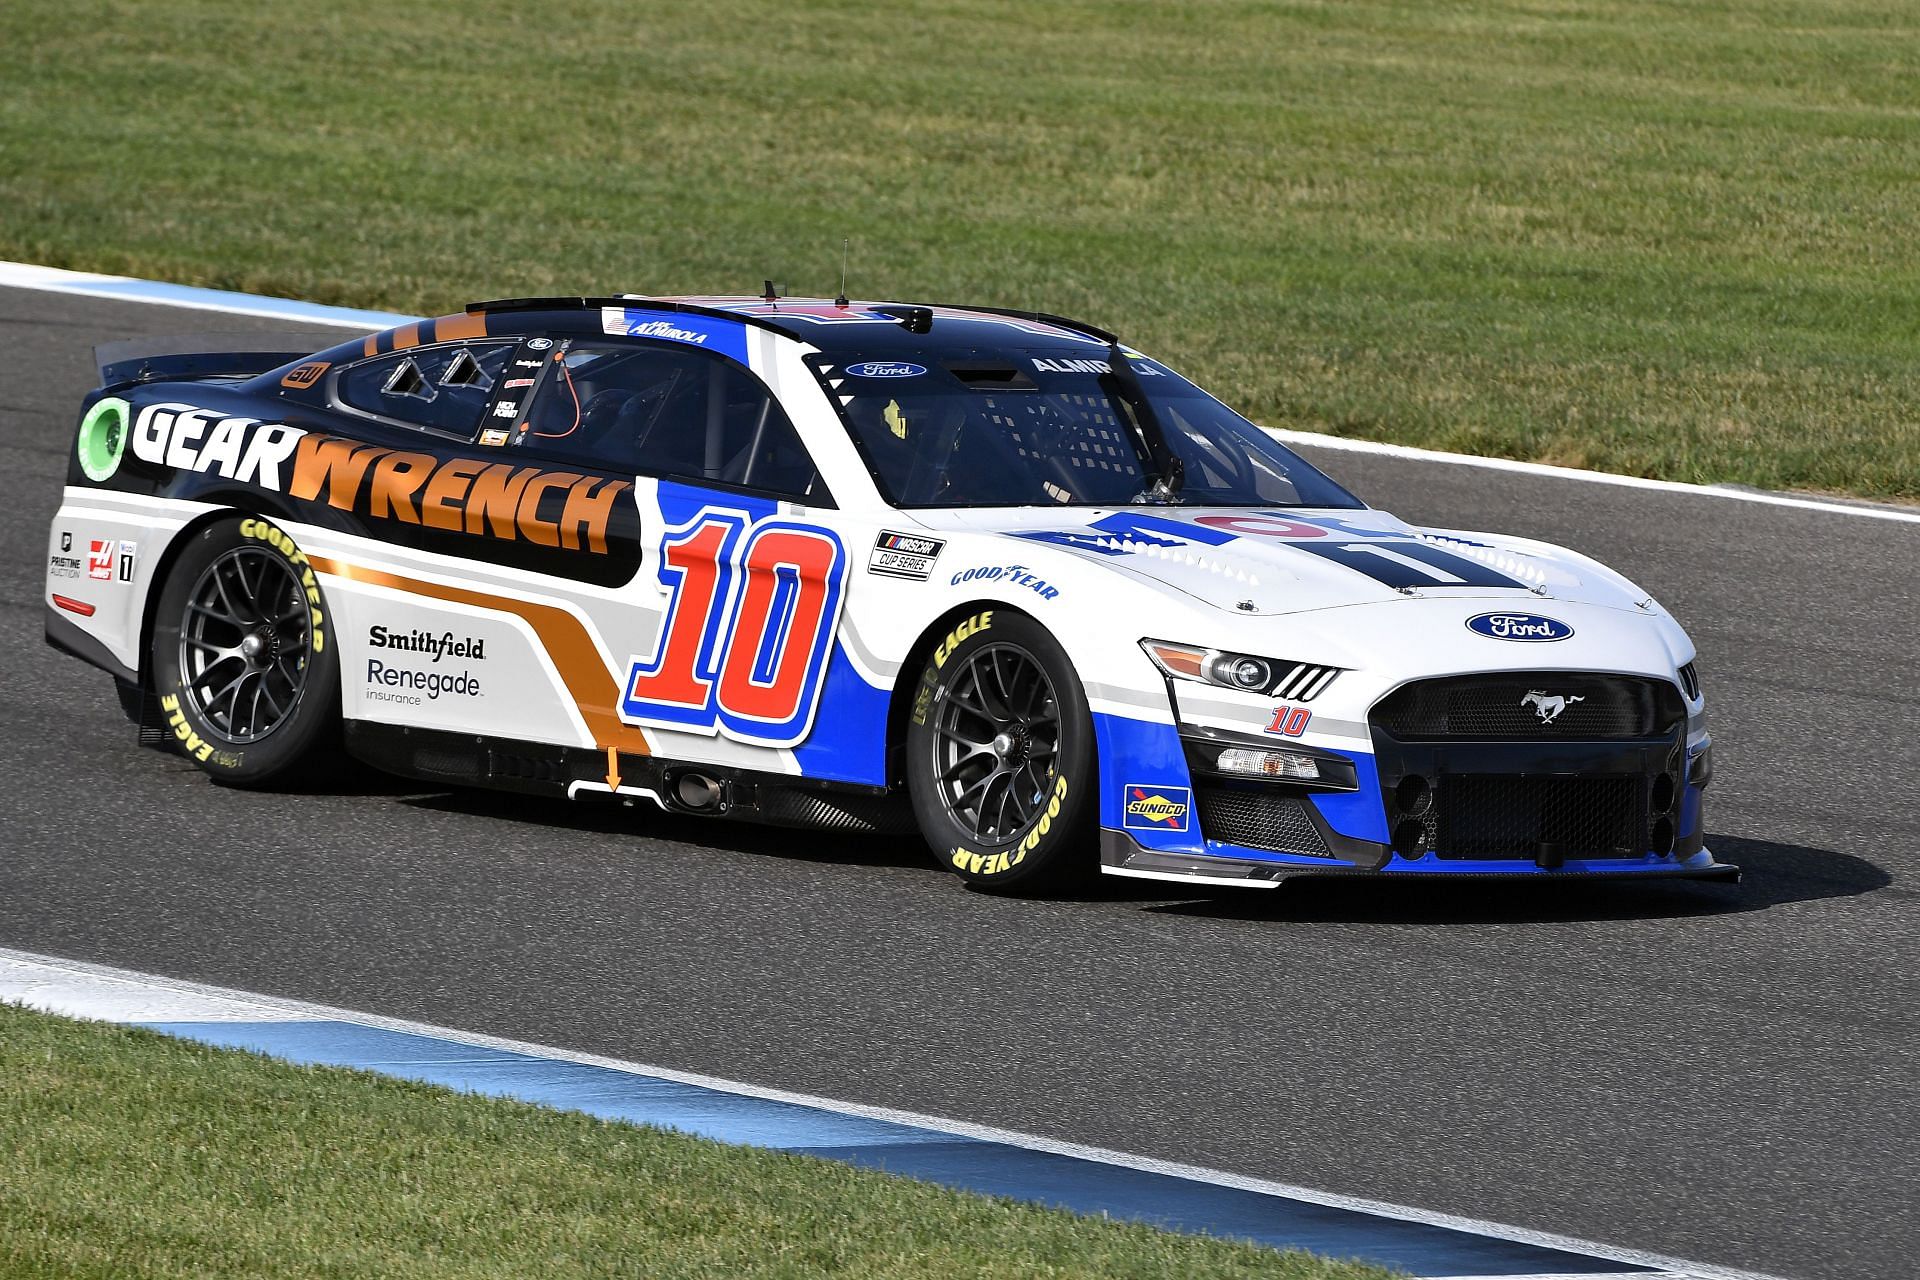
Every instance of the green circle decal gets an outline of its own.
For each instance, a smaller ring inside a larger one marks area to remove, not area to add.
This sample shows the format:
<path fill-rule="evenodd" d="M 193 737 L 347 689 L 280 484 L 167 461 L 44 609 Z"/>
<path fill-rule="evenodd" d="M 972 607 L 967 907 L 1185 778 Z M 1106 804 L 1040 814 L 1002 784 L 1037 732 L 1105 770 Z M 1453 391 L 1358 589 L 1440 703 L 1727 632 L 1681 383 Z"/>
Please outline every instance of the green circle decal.
<path fill-rule="evenodd" d="M 88 411 L 80 426 L 78 442 L 78 457 L 82 469 L 88 478 L 96 482 L 105 482 L 116 472 L 123 456 L 131 408 L 123 399 L 109 397 L 99 401 Z"/>

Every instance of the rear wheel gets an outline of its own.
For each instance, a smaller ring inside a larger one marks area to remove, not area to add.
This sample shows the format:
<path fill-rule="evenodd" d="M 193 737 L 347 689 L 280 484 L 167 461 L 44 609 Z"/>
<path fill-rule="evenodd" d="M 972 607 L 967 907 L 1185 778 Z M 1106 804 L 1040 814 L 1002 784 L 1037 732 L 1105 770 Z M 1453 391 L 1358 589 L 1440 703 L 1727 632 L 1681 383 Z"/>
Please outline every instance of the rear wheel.
<path fill-rule="evenodd" d="M 984 611 L 962 621 L 932 653 L 922 673 L 907 734 L 909 785 L 919 827 L 941 862 L 969 882 L 983 887 L 1030 888 L 1059 883 L 1091 867 L 1091 808 L 1096 790 L 1091 722 L 1084 693 L 1063 650 L 1048 632 L 1033 620 L 1009 611 Z"/>
<path fill-rule="evenodd" d="M 340 712 L 338 670 L 323 598 L 309 562 L 288 534 L 267 520 L 253 517 L 216 522 L 198 531 L 170 569 L 156 606 L 149 666 L 164 715 L 179 748 L 218 782 L 243 787 L 264 786 L 313 769 L 313 757 L 321 748 L 335 748 Z"/>

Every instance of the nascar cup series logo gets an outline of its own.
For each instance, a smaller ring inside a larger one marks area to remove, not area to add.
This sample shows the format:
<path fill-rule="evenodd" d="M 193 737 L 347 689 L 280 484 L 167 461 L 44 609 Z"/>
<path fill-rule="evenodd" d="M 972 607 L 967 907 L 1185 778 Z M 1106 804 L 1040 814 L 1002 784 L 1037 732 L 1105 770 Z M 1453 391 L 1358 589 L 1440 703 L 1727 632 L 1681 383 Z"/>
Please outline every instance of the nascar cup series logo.
<path fill-rule="evenodd" d="M 1189 829 L 1191 809 L 1191 792 L 1188 788 L 1139 784 L 1128 784 L 1123 791 L 1123 825 L 1126 829 L 1183 832 Z"/>

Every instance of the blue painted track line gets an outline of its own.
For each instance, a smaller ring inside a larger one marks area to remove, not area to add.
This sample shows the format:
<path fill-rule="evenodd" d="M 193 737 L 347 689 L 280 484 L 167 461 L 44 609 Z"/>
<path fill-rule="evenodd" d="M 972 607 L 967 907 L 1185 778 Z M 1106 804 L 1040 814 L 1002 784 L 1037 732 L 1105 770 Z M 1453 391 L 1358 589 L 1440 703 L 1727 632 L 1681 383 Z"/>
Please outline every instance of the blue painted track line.
<path fill-rule="evenodd" d="M 415 321 L 413 316 L 142 279 L 70 271 L 20 263 L 0 262 L 0 286 L 91 296 L 109 300 L 151 303 L 203 311 L 281 319 L 302 324 L 320 324 L 365 330 L 380 330 Z"/>
<path fill-rule="evenodd" d="M 317 322 L 377 330 L 411 322 L 417 317 L 385 312 L 332 306 L 296 300 L 267 297 L 153 281 L 125 280 L 109 282 L 82 282 L 71 285 L 66 291 L 125 300 L 140 300 L 199 309 L 267 316 L 283 316 L 289 320 L 308 323 Z"/>
<path fill-rule="evenodd" d="M 891 1121 L 725 1091 L 606 1066 L 552 1058 L 343 1021 L 169 1021 L 141 1023 L 158 1031 L 220 1047 L 250 1050 L 302 1064 L 359 1068 L 418 1082 L 582 1112 L 599 1118 L 665 1127 L 716 1140 L 823 1157 L 971 1191 L 1037 1202 L 1081 1213 L 1142 1221 L 1179 1231 L 1227 1236 L 1386 1265 L 1421 1277 L 1613 1276 L 1654 1273 L 1654 1268 L 1403 1220 Z"/>

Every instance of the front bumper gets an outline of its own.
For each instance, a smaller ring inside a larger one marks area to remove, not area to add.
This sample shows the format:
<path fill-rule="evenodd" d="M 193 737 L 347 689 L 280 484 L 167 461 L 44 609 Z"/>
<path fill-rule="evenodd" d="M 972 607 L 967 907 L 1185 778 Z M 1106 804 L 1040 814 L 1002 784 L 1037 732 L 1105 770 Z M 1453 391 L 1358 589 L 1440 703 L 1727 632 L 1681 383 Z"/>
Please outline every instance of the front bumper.
<path fill-rule="evenodd" d="M 1434 879 L 1465 878 L 1508 880 L 1619 880 L 1684 879 L 1738 882 L 1742 875 L 1739 866 L 1717 862 L 1705 847 L 1679 861 L 1651 856 L 1637 859 L 1575 859 L 1550 869 L 1529 863 L 1442 863 L 1430 858 L 1410 863 L 1396 856 L 1375 867 L 1299 863 L 1235 858 L 1224 854 L 1195 855 L 1147 849 L 1126 832 L 1103 827 L 1100 836 L 1101 869 L 1105 874 L 1184 883 L 1269 888 L 1293 878 L 1362 877 L 1377 879 Z"/>

